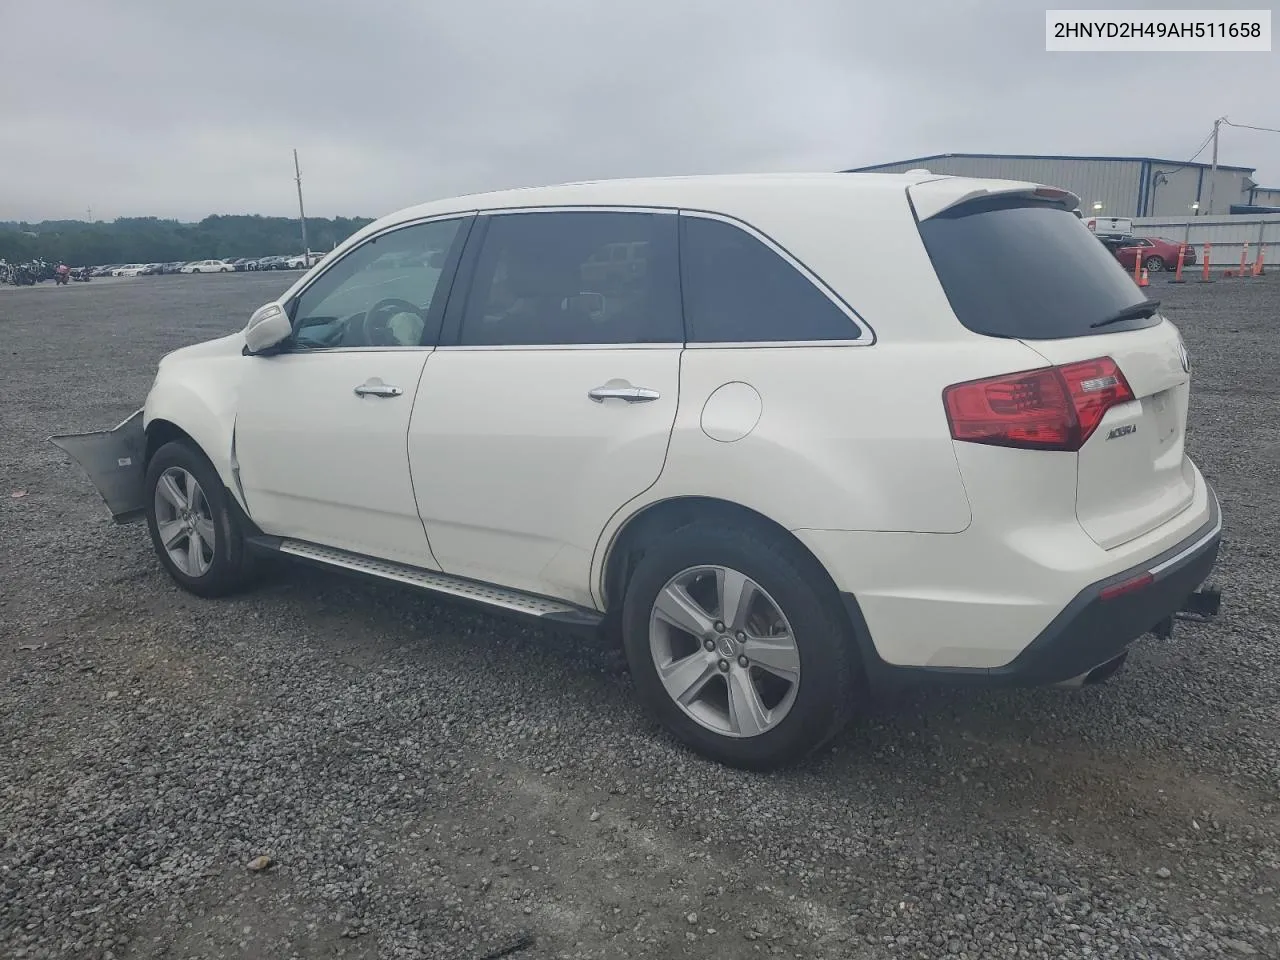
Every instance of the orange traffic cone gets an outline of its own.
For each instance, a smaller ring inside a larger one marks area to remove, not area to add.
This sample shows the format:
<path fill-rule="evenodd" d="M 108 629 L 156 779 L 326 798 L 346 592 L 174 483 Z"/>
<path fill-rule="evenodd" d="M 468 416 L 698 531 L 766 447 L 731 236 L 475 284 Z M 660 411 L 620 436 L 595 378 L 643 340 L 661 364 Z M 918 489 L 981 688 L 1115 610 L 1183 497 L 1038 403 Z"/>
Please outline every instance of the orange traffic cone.
<path fill-rule="evenodd" d="M 1146 268 L 1142 267 L 1138 287 L 1143 288 L 1147 287 L 1150 285 L 1148 277 L 1148 272 Z"/>

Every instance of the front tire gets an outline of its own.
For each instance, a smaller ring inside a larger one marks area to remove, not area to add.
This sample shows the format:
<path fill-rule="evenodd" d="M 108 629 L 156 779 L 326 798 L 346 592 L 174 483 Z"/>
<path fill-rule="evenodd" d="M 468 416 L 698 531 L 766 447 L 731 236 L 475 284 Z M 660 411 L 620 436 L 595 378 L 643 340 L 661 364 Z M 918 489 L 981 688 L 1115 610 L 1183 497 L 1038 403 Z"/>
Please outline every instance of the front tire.
<path fill-rule="evenodd" d="M 216 471 L 203 454 L 185 442 L 175 441 L 162 445 L 149 462 L 146 474 L 146 519 L 153 544 L 162 565 L 174 581 L 185 590 L 203 597 L 225 596 L 242 586 L 252 570 L 239 522 L 231 510 L 226 491 Z"/>
<path fill-rule="evenodd" d="M 640 699 L 677 738 L 704 756 L 730 766 L 763 771 L 796 762 L 827 744 L 847 723 L 857 688 L 858 662 L 851 630 L 836 589 L 820 566 L 790 539 L 767 529 L 731 529 L 699 521 L 676 531 L 645 550 L 628 584 L 622 610 L 623 644 Z"/>
<path fill-rule="evenodd" d="M 1165 262 L 1161 256 L 1154 255 L 1144 260 L 1144 267 L 1151 273 L 1157 273 L 1162 272 L 1165 268 Z"/>

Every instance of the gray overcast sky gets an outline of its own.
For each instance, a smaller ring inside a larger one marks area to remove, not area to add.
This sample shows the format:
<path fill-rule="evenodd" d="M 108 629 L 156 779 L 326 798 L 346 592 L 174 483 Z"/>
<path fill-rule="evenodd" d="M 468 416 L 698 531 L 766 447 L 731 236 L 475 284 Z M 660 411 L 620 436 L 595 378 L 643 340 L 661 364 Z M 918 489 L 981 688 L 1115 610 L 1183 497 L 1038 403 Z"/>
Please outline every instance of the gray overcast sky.
<path fill-rule="evenodd" d="M 1279 128 L 1280 53 L 1156 54 L 1051 54 L 1044 52 L 1044 7 L 1026 0 L 937 0 L 931 3 L 846 0 L 454 0 L 213 0 L 199 4 L 166 0 L 0 0 L 6 82 L 0 86 L 0 219 L 30 219 L 143 215 L 198 219 L 210 213 L 295 213 L 291 148 L 301 153 L 308 214 L 377 216 L 411 203 L 474 190 L 612 176 L 841 168 L 943 152 L 1124 154 L 1187 160 L 1221 114 L 1243 123 Z M 1257 181 L 1280 186 L 1280 135 L 1224 127 L 1220 163 L 1258 167 Z M 1201 9 L 1263 6 L 1200 0 Z M 1171 5 L 1130 0 L 1128 7 Z"/>

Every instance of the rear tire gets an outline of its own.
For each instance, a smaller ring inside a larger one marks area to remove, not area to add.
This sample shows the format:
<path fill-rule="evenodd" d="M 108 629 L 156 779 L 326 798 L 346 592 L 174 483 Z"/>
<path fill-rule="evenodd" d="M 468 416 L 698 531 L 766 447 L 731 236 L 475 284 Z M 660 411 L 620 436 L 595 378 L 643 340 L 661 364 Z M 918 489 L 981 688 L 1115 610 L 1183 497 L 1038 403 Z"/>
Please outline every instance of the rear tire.
<path fill-rule="evenodd" d="M 788 538 L 765 528 L 734 529 L 695 521 L 646 548 L 627 585 L 621 616 L 624 648 L 640 700 L 679 740 L 704 756 L 730 766 L 763 771 L 797 762 L 826 745 L 848 722 L 858 686 L 859 664 L 851 629 L 838 594 L 823 568 Z M 696 608 L 684 627 L 667 618 L 674 596 L 678 605 L 692 598 Z M 684 688 L 686 678 L 691 684 L 683 697 L 673 692 Z M 735 595 L 753 598 L 734 604 Z M 739 595 L 732 585 L 745 583 Z M 785 678 L 794 670 L 794 684 Z"/>
<path fill-rule="evenodd" d="M 244 534 L 236 515 L 232 512 L 226 490 L 213 466 L 201 452 L 185 442 L 174 441 L 162 445 L 149 462 L 146 473 L 146 520 L 153 544 L 162 565 L 176 583 L 187 591 L 206 598 L 224 596 L 240 588 L 252 572 L 253 565 L 244 543 Z"/>

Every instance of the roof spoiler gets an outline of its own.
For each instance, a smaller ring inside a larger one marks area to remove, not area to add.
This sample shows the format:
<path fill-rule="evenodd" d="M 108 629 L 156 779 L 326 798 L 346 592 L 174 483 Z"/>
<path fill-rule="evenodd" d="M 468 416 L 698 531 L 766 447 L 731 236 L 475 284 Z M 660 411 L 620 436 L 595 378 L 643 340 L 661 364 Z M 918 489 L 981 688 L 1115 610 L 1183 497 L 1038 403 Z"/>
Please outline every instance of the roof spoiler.
<path fill-rule="evenodd" d="M 1064 189 L 1035 183 L 999 180 L 986 180 L 958 177 L 948 177 L 921 182 L 910 186 L 907 190 L 918 220 L 922 221 L 936 216 L 958 205 L 986 197 L 1025 195 L 1027 199 L 1055 203 L 1070 212 L 1078 209 L 1081 201 L 1078 196 Z"/>

